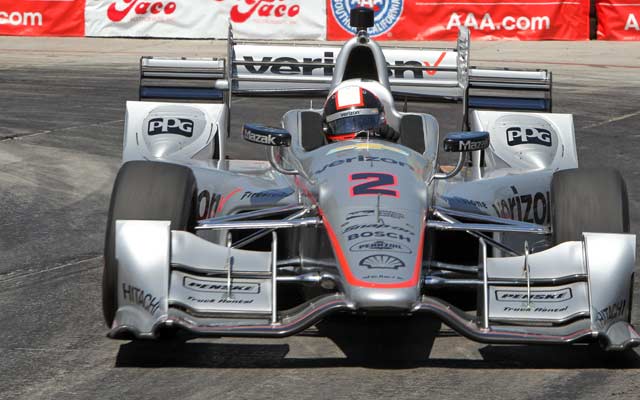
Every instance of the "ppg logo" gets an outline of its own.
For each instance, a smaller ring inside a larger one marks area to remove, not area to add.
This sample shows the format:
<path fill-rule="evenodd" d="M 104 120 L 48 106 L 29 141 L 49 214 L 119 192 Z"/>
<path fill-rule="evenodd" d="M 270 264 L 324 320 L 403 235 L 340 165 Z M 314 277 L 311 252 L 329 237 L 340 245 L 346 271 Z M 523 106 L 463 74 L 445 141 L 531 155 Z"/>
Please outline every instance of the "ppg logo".
<path fill-rule="evenodd" d="M 192 136 L 194 127 L 194 123 L 191 119 L 168 117 L 161 118 L 154 118 L 149 120 L 148 125 L 148 135 L 167 134 L 176 134 L 188 137 Z"/>
<path fill-rule="evenodd" d="M 548 147 L 552 147 L 552 135 L 549 130 L 541 128 L 533 128 L 511 127 L 506 130 L 508 146 L 514 146 L 524 144 L 534 144 L 543 145 Z"/>

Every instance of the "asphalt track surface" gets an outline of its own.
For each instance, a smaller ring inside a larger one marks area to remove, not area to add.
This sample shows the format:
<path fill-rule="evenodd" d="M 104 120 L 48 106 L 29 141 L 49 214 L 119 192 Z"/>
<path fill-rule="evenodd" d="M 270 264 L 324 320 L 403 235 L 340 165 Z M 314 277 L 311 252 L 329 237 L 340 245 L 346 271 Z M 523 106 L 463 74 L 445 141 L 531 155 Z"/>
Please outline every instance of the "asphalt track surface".
<path fill-rule="evenodd" d="M 100 289 L 103 238 L 110 190 L 120 162 L 125 100 L 137 98 L 137 59 L 141 54 L 199 56 L 222 55 L 223 42 L 184 41 L 0 38 L 0 399 L 176 398 L 195 399 L 294 398 L 298 399 L 385 398 L 446 399 L 451 398 L 552 399 L 637 399 L 640 394 L 640 352 L 602 353 L 597 346 L 555 347 L 494 346 L 473 343 L 426 320 L 398 326 L 393 333 L 363 322 L 349 323 L 343 329 L 311 330 L 302 335 L 280 340 L 250 339 L 216 339 L 168 342 L 109 341 L 101 314 Z M 640 228 L 640 173 L 637 162 L 640 146 L 640 44 L 634 43 L 489 43 L 472 45 L 473 65 L 540 67 L 554 70 L 554 111 L 574 114 L 581 166 L 611 165 L 620 169 L 628 184 L 633 232 Z M 299 105 L 299 101 L 266 102 L 243 99 L 234 104 L 232 157 L 261 157 L 262 152 L 238 139 L 239 125 L 246 120 L 276 124 L 286 108 Z M 431 109 L 441 119 L 442 131 L 454 128 L 443 109 Z M 631 321 L 640 325 L 640 307 L 636 306 Z M 638 293 L 633 304 L 640 304 Z"/>

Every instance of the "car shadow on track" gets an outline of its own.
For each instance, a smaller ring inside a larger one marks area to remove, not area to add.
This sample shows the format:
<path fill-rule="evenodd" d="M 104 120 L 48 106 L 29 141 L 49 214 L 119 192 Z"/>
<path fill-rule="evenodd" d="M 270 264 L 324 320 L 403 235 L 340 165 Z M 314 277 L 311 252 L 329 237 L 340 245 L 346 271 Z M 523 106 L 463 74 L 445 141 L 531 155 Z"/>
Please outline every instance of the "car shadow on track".
<path fill-rule="evenodd" d="M 487 345 L 478 350 L 482 359 L 440 358 L 430 358 L 431 349 L 436 338 L 447 338 L 450 334 L 440 332 L 440 322 L 428 318 L 407 320 L 379 319 L 352 319 L 332 318 L 318 325 L 317 335 L 312 333 L 304 336 L 322 336 L 331 339 L 344 353 L 346 357 L 296 358 L 287 357 L 290 349 L 289 344 L 239 344 L 200 342 L 189 342 L 190 337 L 180 334 L 171 340 L 151 341 L 134 341 L 121 345 L 114 366 L 120 368 L 315 368 L 360 367 L 390 369 L 423 368 L 488 369 L 516 368 L 527 369 L 636 369 L 640 369 L 640 356 L 636 351 L 616 352 L 604 352 L 597 344 L 564 346 Z"/>

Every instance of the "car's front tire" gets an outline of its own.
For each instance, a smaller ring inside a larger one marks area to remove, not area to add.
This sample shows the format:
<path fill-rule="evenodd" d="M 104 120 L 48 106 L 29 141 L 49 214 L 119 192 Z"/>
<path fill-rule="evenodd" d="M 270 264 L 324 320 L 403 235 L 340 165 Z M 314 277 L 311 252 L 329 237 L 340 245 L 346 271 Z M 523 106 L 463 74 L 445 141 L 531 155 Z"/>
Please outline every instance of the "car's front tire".
<path fill-rule="evenodd" d="M 628 197 L 626 185 L 619 171 L 611 168 L 590 169 L 580 168 L 559 171 L 554 173 L 551 185 L 551 219 L 554 245 L 568 241 L 581 241 L 583 232 L 622 233 L 630 232 Z"/>
<path fill-rule="evenodd" d="M 117 261 L 115 257 L 115 221 L 128 219 L 143 220 L 171 220 L 171 229 L 193 231 L 196 223 L 196 199 L 197 193 L 196 182 L 193 172 L 187 167 L 168 163 L 145 161 L 131 161 L 124 164 L 120 169 L 116 178 L 112 192 L 108 217 L 104 253 L 104 265 L 102 286 L 103 312 L 106 323 L 111 328 L 117 309 Z"/>

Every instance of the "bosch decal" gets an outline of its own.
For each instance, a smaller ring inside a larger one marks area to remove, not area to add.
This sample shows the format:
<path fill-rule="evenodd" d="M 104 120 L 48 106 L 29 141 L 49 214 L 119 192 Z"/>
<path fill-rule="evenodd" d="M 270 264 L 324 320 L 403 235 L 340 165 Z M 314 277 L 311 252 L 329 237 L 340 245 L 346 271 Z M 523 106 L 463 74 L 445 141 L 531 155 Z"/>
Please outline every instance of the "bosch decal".
<path fill-rule="evenodd" d="M 527 194 L 519 195 L 516 186 L 511 186 L 514 196 L 504 199 L 496 201 L 492 206 L 498 216 L 509 219 L 532 223 L 541 224 L 550 224 L 550 194 L 548 191 L 544 193 L 540 192 L 533 194 Z"/>
<path fill-rule="evenodd" d="M 525 144 L 536 144 L 551 147 L 552 145 L 552 134 L 548 129 L 529 127 L 525 128 L 521 127 L 510 127 L 506 129 L 507 143 L 511 146 L 515 146 Z"/>
<path fill-rule="evenodd" d="M 405 245 L 398 243 L 388 241 L 378 240 L 368 240 L 355 244 L 351 246 L 350 251 L 360 252 L 365 251 L 380 251 L 400 253 L 411 254 L 412 252 L 410 248 Z"/>
<path fill-rule="evenodd" d="M 148 121 L 148 135 L 169 134 L 175 134 L 190 137 L 193 135 L 194 125 L 194 121 L 190 119 L 171 117 L 162 117 L 158 118 L 153 118 Z"/>
<path fill-rule="evenodd" d="M 356 33 L 356 28 L 350 27 L 350 9 L 362 6 L 374 9 L 374 26 L 368 30 L 370 36 L 375 37 L 389 32 L 399 20 L 403 10 L 403 0 L 330 0 L 331 8 L 335 19 L 344 30 L 351 33 Z"/>
<path fill-rule="evenodd" d="M 404 262 L 398 258 L 393 256 L 381 254 L 377 254 L 366 257 L 359 261 L 359 265 L 371 269 L 389 269 L 396 270 L 400 268 L 404 268 L 405 266 Z"/>
<path fill-rule="evenodd" d="M 404 241 L 410 243 L 412 239 L 408 236 L 394 232 L 369 231 L 354 233 L 347 235 L 347 240 L 350 241 L 358 239 L 373 238 L 387 238 Z"/>
<path fill-rule="evenodd" d="M 160 300 L 155 296 L 150 293 L 144 291 L 144 290 L 129 284 L 123 283 L 122 286 L 122 293 L 124 300 L 132 304 L 140 306 L 152 315 L 154 315 L 157 311 L 160 306 Z"/>

